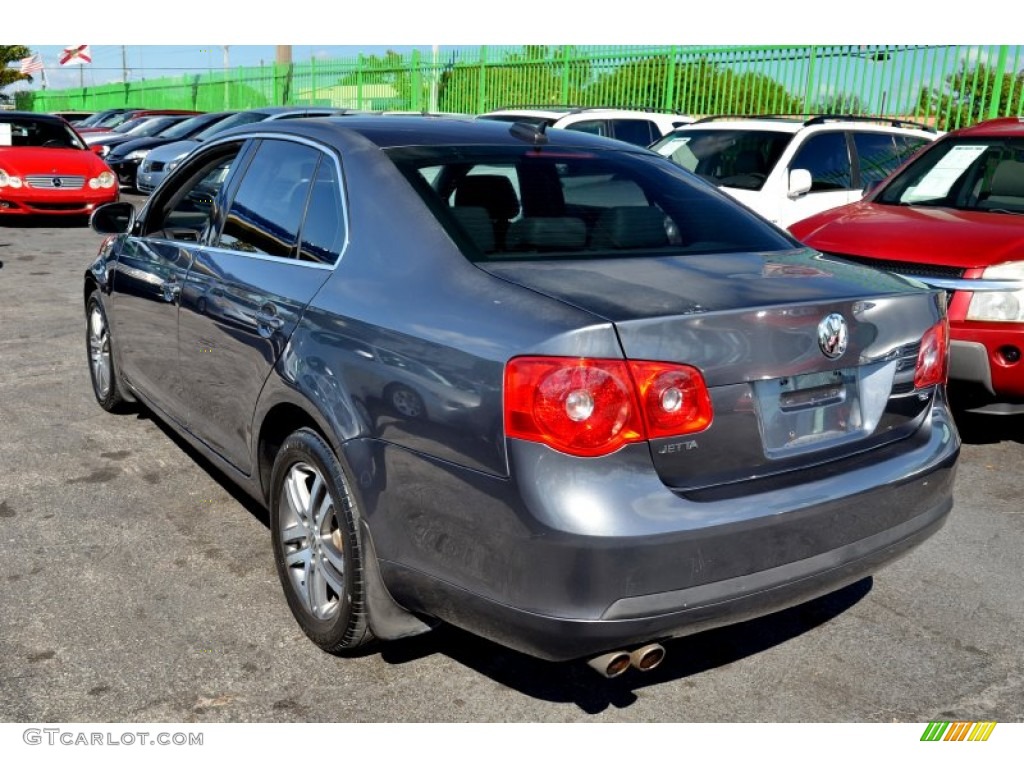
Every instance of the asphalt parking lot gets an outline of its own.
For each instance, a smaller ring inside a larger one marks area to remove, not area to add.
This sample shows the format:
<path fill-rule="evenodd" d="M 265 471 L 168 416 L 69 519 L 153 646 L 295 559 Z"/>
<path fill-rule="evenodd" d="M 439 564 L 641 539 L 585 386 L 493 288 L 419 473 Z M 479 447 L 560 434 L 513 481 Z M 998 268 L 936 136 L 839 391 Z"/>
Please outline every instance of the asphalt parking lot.
<path fill-rule="evenodd" d="M 934 720 L 1024 721 L 1024 419 L 977 419 L 962 422 L 964 443 L 956 489 L 956 506 L 945 528 L 921 547 L 872 578 L 826 597 L 763 619 L 674 641 L 661 668 L 606 681 L 582 665 L 542 663 L 450 628 L 343 659 L 325 654 L 306 639 L 290 615 L 274 570 L 266 515 L 144 411 L 112 417 L 94 403 L 86 362 L 82 275 L 102 239 L 85 226 L 0 223 L 0 706 L 0 720 L 8 722 L 185 722 L 258 721 L 399 722 L 783 722 L 922 722 Z"/>

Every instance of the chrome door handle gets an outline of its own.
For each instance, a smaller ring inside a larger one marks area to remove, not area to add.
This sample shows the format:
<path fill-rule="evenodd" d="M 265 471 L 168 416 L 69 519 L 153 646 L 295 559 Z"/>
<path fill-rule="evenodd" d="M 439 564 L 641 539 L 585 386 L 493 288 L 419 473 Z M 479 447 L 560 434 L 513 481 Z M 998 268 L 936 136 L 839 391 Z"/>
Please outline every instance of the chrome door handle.
<path fill-rule="evenodd" d="M 255 317 L 258 330 L 262 333 L 270 334 L 281 329 L 284 325 L 284 320 L 276 314 L 276 310 L 267 311 L 261 310 L 256 312 Z"/>
<path fill-rule="evenodd" d="M 172 302 L 177 301 L 180 296 L 181 290 L 180 284 L 175 280 L 161 282 L 160 286 L 162 291 L 164 300 L 168 302 Z"/>

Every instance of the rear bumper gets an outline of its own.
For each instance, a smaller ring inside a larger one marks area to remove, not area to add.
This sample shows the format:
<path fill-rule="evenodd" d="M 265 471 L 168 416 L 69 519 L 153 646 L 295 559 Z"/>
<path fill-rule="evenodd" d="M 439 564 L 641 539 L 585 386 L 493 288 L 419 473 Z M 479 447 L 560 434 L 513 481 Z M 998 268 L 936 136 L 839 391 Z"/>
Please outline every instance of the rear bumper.
<path fill-rule="evenodd" d="M 800 481 L 773 479 L 730 490 L 731 495 L 678 495 L 656 477 L 645 445 L 626 448 L 611 457 L 582 463 L 533 444 L 510 441 L 510 459 L 518 482 L 465 478 L 475 493 L 464 495 L 458 509 L 442 493 L 436 509 L 419 494 L 408 498 L 410 515 L 396 514 L 409 458 L 386 458 L 390 489 L 381 496 L 388 509 L 369 520 L 385 583 L 398 602 L 408 609 L 434 616 L 531 655 L 552 660 L 566 660 L 693 633 L 767 614 L 827 593 L 858 580 L 911 549 L 940 528 L 951 509 L 959 439 L 944 403 L 938 403 L 916 437 L 804 474 Z M 432 470 L 422 465 L 409 480 L 412 488 L 422 488 Z"/>

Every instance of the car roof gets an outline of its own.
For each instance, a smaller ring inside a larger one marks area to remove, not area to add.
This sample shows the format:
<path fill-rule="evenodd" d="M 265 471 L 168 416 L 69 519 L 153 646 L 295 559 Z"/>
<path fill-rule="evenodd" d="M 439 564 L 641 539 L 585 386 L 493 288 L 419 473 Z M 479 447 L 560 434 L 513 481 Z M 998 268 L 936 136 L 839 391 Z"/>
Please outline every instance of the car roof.
<path fill-rule="evenodd" d="M 512 133 L 513 124 L 505 122 L 448 117 L 415 116 L 350 115 L 352 116 L 311 118 L 299 121 L 271 121 L 240 126 L 222 132 L 216 137 L 218 141 L 234 136 L 258 133 L 274 133 L 303 136 L 329 143 L 343 131 L 355 132 L 382 148 L 426 146 L 522 146 L 531 144 L 527 138 L 518 137 Z M 549 145 L 628 150 L 644 153 L 648 150 L 611 139 L 578 131 L 549 129 L 545 132 Z"/>
<path fill-rule="evenodd" d="M 1018 117 L 1007 117 L 988 120 L 956 131 L 952 134 L 959 137 L 968 137 L 972 136 L 985 137 L 1019 136 L 1024 135 L 1024 118 Z"/>
<path fill-rule="evenodd" d="M 885 132 L 914 133 L 936 135 L 935 129 L 923 124 L 896 118 L 870 116 L 822 114 L 811 117 L 800 115 L 715 115 L 704 117 L 689 126 L 682 126 L 680 130 L 694 128 L 702 130 L 716 129 L 770 131 L 791 133 L 795 134 L 807 130 L 847 130 L 853 127 L 865 130 L 879 130 Z"/>
<path fill-rule="evenodd" d="M 39 113 L 27 111 L 9 110 L 4 110 L 0 112 L 0 118 L 37 119 L 41 121 L 51 122 L 63 124 L 66 122 L 62 117 L 55 115 L 44 113 Z"/>

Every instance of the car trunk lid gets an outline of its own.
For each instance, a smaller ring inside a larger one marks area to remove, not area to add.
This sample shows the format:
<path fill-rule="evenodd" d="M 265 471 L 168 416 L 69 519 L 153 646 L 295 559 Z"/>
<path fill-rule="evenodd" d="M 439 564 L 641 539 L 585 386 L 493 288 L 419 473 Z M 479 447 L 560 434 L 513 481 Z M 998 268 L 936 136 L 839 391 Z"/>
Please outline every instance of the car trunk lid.
<path fill-rule="evenodd" d="M 927 412 L 928 399 L 914 390 L 913 378 L 922 336 L 941 316 L 940 292 L 923 290 L 890 275 L 853 265 L 830 262 L 807 250 L 777 254 L 746 254 L 575 262 L 490 263 L 482 266 L 488 272 L 588 310 L 614 323 L 624 355 L 630 359 L 680 363 L 697 367 L 705 378 L 714 408 L 713 424 L 698 434 L 650 441 L 652 459 L 664 483 L 679 489 L 696 489 L 744 481 L 811 467 L 876 448 L 912 434 Z"/>

